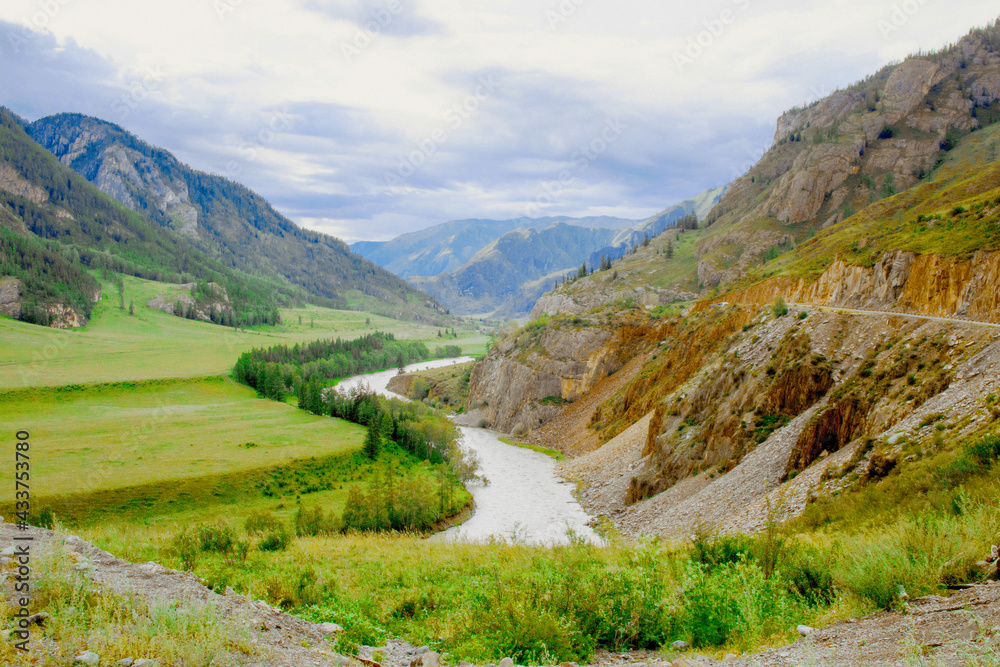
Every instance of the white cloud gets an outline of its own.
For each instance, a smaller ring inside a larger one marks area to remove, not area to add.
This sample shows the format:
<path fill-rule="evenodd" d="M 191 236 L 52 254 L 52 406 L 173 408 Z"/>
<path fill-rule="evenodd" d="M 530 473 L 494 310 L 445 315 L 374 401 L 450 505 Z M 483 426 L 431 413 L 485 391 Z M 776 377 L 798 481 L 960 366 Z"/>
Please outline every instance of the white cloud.
<path fill-rule="evenodd" d="M 770 141 L 776 116 L 786 109 L 846 85 L 915 50 L 939 48 L 996 16 L 995 4 L 977 0 L 956 5 L 930 0 L 711 0 L 705 3 L 653 0 L 612 3 L 605 0 L 176 0 L 170 3 L 138 3 L 121 0 L 3 0 L 0 29 L 0 102 L 31 118 L 59 111 L 79 111 L 117 122 L 200 169 L 232 175 L 263 194 L 299 223 L 351 239 L 387 236 L 453 218 L 516 216 L 571 164 L 577 149 L 598 137 L 607 119 L 621 118 L 629 128 L 544 206 L 544 214 L 613 214 L 638 218 L 734 177 Z M 477 96 L 482 76 L 495 76 L 499 88 Z M 12 32 L 32 38 L 16 53 L 7 35 Z M 273 131 L 275 114 L 289 114 L 289 126 Z M 409 170 L 413 172 L 394 184 L 385 175 Z"/>

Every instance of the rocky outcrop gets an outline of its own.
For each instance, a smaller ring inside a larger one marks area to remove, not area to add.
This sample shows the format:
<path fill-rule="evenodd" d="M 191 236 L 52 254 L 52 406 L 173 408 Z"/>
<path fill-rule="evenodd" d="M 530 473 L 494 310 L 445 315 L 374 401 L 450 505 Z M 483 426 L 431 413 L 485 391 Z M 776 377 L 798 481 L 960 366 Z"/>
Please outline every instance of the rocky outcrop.
<path fill-rule="evenodd" d="M 194 282 L 175 286 L 168 292 L 161 293 L 157 295 L 147 303 L 149 307 L 172 315 L 176 315 L 204 321 L 216 321 L 218 315 L 225 313 L 232 316 L 232 309 L 227 292 L 224 287 L 215 283 L 208 283 L 208 296 L 204 295 L 199 299 L 195 299 L 194 294 L 197 286 Z"/>
<path fill-rule="evenodd" d="M 95 180 L 97 187 L 133 210 L 141 210 L 150 204 L 168 217 L 179 232 L 191 237 L 197 238 L 197 210 L 191 203 L 187 184 L 181 179 L 168 180 L 164 173 L 154 162 L 137 151 L 115 143 L 102 150 Z M 76 151 L 71 151 L 62 157 L 76 155 Z"/>
<path fill-rule="evenodd" d="M 30 183 L 21 177 L 20 174 L 7 163 L 0 162 L 0 190 L 4 190 L 18 196 L 23 197 L 37 204 L 43 203 L 48 200 L 48 195 L 44 189 Z"/>
<path fill-rule="evenodd" d="M 858 84 L 832 94 L 803 109 L 792 110 L 778 118 L 773 145 L 747 173 L 732 183 L 708 219 L 718 229 L 699 244 L 698 281 L 705 286 L 724 284 L 742 275 L 748 267 L 761 263 L 767 248 L 781 243 L 773 236 L 780 225 L 805 225 L 814 229 L 829 227 L 873 201 L 916 185 L 937 163 L 949 133 L 975 130 L 980 124 L 976 109 L 1000 99 L 1000 55 L 981 34 L 971 33 L 952 49 L 935 55 L 910 58 L 886 68 Z"/>
<path fill-rule="evenodd" d="M 946 258 L 931 254 L 917 255 L 911 252 L 897 251 L 883 254 L 873 267 L 849 265 L 843 260 L 837 260 L 816 279 L 809 281 L 805 278 L 794 280 L 784 277 L 774 278 L 726 297 L 729 302 L 753 303 L 770 303 L 778 293 L 790 302 L 826 306 L 900 312 L 930 316 L 1000 322 L 1000 252 L 979 252 L 970 259 Z"/>
<path fill-rule="evenodd" d="M 558 414 L 560 403 L 575 401 L 598 381 L 619 367 L 623 353 L 615 333 L 607 329 L 567 325 L 548 327 L 531 338 L 532 331 L 509 335 L 498 340 L 486 358 L 473 369 L 470 380 L 469 410 L 481 408 L 487 422 L 492 428 L 503 431 L 530 430 L 542 425 Z"/>
<path fill-rule="evenodd" d="M 0 315 L 16 319 L 20 317 L 21 311 L 21 304 L 20 300 L 23 288 L 23 284 L 18 280 L 14 278 L 0 278 Z"/>

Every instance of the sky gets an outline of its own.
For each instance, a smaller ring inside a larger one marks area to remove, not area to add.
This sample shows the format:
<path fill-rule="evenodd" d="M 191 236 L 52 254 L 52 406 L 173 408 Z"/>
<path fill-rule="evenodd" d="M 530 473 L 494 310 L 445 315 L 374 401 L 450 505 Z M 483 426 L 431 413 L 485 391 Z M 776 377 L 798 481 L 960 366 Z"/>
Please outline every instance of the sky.
<path fill-rule="evenodd" d="M 679 201 L 738 178 L 770 147 L 777 117 L 787 109 L 816 100 L 916 51 L 939 49 L 998 16 L 996 2 L 924 0 L 710 0 L 696 3 L 664 0 L 149 0 L 4 0 L 0 5 L 0 103 L 31 121 L 58 112 L 79 112 L 112 121 L 200 170 L 225 176 L 257 190 L 296 223 L 347 240 L 382 240 L 453 219 L 609 215 L 641 220 Z"/>

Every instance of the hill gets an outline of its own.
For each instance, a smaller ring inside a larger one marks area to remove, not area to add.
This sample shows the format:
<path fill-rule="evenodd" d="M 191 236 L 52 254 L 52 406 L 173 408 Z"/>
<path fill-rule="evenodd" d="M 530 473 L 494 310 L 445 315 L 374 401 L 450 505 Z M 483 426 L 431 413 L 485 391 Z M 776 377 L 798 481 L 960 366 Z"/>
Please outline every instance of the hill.
<path fill-rule="evenodd" d="M 721 533 L 761 531 L 778 505 L 783 519 L 801 516 L 805 528 L 883 521 L 890 507 L 905 512 L 941 507 L 973 477 L 976 438 L 995 438 L 1000 418 L 996 404 L 1000 314 L 1000 124 L 989 123 L 991 106 L 956 94 L 959 84 L 986 103 L 984 83 L 1000 60 L 989 48 L 993 26 L 926 60 L 935 74 L 922 85 L 899 81 L 924 67 L 918 57 L 888 69 L 876 94 L 888 113 L 905 107 L 912 122 L 937 119 L 942 136 L 918 141 L 914 155 L 932 158 L 920 179 L 882 178 L 902 185 L 872 194 L 860 179 L 833 187 L 859 207 L 844 218 L 823 216 L 829 201 L 781 219 L 767 206 L 812 201 L 811 190 L 776 186 L 786 180 L 809 184 L 823 172 L 796 158 L 748 212 L 732 206 L 786 150 L 813 156 L 834 149 L 827 140 L 790 147 L 818 125 L 808 109 L 797 113 L 803 128 L 780 120 L 775 148 L 727 191 L 700 230 L 670 231 L 617 261 L 614 267 L 573 281 L 542 297 L 534 312 L 537 319 L 500 339 L 470 376 L 469 412 L 500 430 L 522 432 L 528 440 L 579 455 L 563 472 L 585 483 L 587 504 L 627 535 L 689 536 L 694 521 Z M 890 128 L 898 143 L 875 137 L 858 157 L 853 175 L 903 168 L 910 140 L 897 124 Z M 711 249 L 732 253 L 715 287 L 702 283 Z M 847 115 L 842 124 L 885 121 L 879 108 Z M 909 88 L 923 109 L 902 105 L 896 94 Z M 738 261 L 758 241 L 766 251 Z"/>
<path fill-rule="evenodd" d="M 99 119 L 76 114 L 58 114 L 27 124 L 27 133 L 65 164 L 133 211 L 142 214 L 223 265 L 285 285 L 320 305 L 342 308 L 360 307 L 383 314 L 432 322 L 444 314 L 444 308 L 386 270 L 351 252 L 342 240 L 301 228 L 274 210 L 260 195 L 229 179 L 197 171 L 180 162 L 168 151 L 153 147 L 119 127 Z"/>

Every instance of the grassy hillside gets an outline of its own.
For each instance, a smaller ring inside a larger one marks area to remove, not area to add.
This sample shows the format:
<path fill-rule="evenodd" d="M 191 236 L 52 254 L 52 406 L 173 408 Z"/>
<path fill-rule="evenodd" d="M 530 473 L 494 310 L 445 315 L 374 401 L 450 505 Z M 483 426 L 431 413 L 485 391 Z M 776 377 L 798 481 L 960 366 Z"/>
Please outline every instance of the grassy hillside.
<path fill-rule="evenodd" d="M 44 298 L 39 305 L 51 306 L 59 295 L 73 289 L 86 291 L 88 280 L 83 276 L 86 271 L 110 271 L 167 282 L 184 283 L 200 280 L 221 284 L 226 288 L 239 321 L 252 324 L 277 321 L 277 306 L 301 299 L 306 293 L 287 284 L 250 275 L 221 262 L 201 249 L 193 246 L 178 234 L 134 213 L 98 190 L 33 141 L 8 112 L 0 109 L 0 165 L 8 182 L 0 191 L 0 207 L 6 211 L 3 220 L 8 231 L 45 251 L 30 254 L 13 247 L 14 252 L 0 250 L 0 269 L 11 263 L 19 265 L 9 273 L 23 272 L 37 277 L 28 283 L 31 294 Z M 67 268 L 51 275 L 45 269 L 48 255 L 58 255 Z"/>
<path fill-rule="evenodd" d="M 354 253 L 339 239 L 301 228 L 277 212 L 264 198 L 242 185 L 222 177 L 193 170 L 164 149 L 153 147 L 114 124 L 78 114 L 61 114 L 41 119 L 27 126 L 30 135 L 84 177 L 133 210 L 145 215 L 161 227 L 179 232 L 188 244 L 217 259 L 223 265 L 260 277 L 306 295 L 313 302 L 330 307 L 347 308 L 359 303 L 366 309 L 392 316 L 442 322 L 445 309 L 398 277 Z"/>

